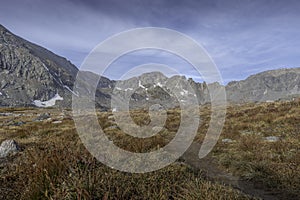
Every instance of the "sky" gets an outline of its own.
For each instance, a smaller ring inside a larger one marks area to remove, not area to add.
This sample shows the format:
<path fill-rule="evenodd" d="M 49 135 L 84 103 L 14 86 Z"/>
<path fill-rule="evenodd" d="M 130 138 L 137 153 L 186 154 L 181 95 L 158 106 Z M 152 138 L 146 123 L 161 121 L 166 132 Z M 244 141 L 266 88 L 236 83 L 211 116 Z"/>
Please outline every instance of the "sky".
<path fill-rule="evenodd" d="M 101 42 L 110 37 L 123 31 L 135 28 L 150 27 L 158 27 L 176 30 L 192 38 L 204 48 L 216 65 L 225 84 L 233 80 L 243 80 L 250 75 L 267 70 L 281 68 L 300 67 L 300 1 L 294 0 L 210 0 L 206 1 L 196 0 L 153 0 L 149 1 L 133 0 L 112 0 L 108 1 L 98 0 L 67 0 L 63 1 L 55 0 L 50 1 L 34 0 L 2 0 L 0 7 L 0 23 L 14 33 L 32 42 L 40 45 L 68 59 L 79 68 L 86 57 L 92 49 Z M 121 57 L 111 65 L 106 75 L 112 79 L 117 79 L 127 71 L 136 66 L 148 63 L 159 63 L 172 67 L 180 73 L 199 81 L 202 79 L 186 61 L 175 55 L 158 50 L 142 50 L 144 51 L 130 53 Z"/>

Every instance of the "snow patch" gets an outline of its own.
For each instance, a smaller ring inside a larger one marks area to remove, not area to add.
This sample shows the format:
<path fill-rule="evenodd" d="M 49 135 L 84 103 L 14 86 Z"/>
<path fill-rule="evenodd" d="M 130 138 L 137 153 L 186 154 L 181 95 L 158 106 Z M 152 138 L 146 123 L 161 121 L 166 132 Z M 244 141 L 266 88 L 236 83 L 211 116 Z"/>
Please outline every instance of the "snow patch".
<path fill-rule="evenodd" d="M 134 89 L 132 88 L 126 88 L 125 91 L 129 91 L 128 90 L 132 91 Z"/>
<path fill-rule="evenodd" d="M 76 93 L 67 86 L 65 85 L 62 86 L 65 88 L 73 94 L 78 97 L 79 95 L 80 94 Z"/>
<path fill-rule="evenodd" d="M 156 87 L 161 87 L 162 89 L 163 85 L 159 82 L 153 86 Z"/>
<path fill-rule="evenodd" d="M 62 97 L 57 93 L 54 97 L 47 101 L 34 100 L 33 103 L 35 106 L 40 107 L 50 107 L 55 105 L 56 101 L 61 100 L 63 100 L 63 97 Z"/>
<path fill-rule="evenodd" d="M 42 63 L 43 67 L 49 72 L 49 70 L 44 63 Z"/>
<path fill-rule="evenodd" d="M 139 81 L 139 87 L 140 87 L 144 89 L 146 88 L 142 85 L 140 79 Z"/>
<path fill-rule="evenodd" d="M 187 95 L 189 92 L 188 91 L 183 89 L 184 90 L 180 92 L 181 95 L 184 96 L 182 95 Z"/>

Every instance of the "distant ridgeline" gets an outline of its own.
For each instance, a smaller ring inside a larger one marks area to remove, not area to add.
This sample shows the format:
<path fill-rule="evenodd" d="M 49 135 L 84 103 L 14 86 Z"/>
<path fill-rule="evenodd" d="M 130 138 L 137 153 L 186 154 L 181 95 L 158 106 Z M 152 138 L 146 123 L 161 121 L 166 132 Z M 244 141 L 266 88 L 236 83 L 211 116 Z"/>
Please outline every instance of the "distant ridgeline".
<path fill-rule="evenodd" d="M 74 83 L 78 70 L 75 66 L 66 59 L 55 54 L 44 48 L 29 42 L 13 34 L 4 27 L 0 25 L 0 106 L 5 107 L 35 106 L 40 107 L 48 107 L 52 106 L 69 107 L 71 106 L 72 95 L 81 95 L 73 91 Z M 300 68 L 294 68 L 290 69 L 282 69 L 263 72 L 249 77 L 245 80 L 231 82 L 225 87 L 228 101 L 234 103 L 257 102 L 284 100 L 289 100 L 300 97 Z M 116 81 L 102 77 L 98 84 L 95 96 L 96 106 L 105 110 L 110 108 L 111 96 L 114 90 L 120 95 L 124 95 L 133 88 L 139 88 L 131 94 L 130 106 L 147 106 L 157 103 L 170 106 L 176 106 L 180 104 L 173 95 L 168 92 L 167 85 L 175 83 L 186 78 L 181 76 L 175 76 L 168 78 L 159 72 L 155 72 L 146 74 L 126 80 Z M 219 83 L 213 83 L 208 85 L 205 83 L 198 83 L 189 78 L 188 81 L 194 90 L 200 104 L 210 103 L 210 97 L 208 88 L 212 89 L 222 87 Z M 189 95 L 186 86 L 181 86 L 176 89 L 180 95 L 184 96 Z M 90 72 L 83 72 L 86 80 L 94 79 L 98 76 Z M 88 92 L 88 82 L 80 84 L 82 87 L 78 91 Z M 116 85 L 123 85 L 129 86 L 126 88 L 115 88 Z"/>

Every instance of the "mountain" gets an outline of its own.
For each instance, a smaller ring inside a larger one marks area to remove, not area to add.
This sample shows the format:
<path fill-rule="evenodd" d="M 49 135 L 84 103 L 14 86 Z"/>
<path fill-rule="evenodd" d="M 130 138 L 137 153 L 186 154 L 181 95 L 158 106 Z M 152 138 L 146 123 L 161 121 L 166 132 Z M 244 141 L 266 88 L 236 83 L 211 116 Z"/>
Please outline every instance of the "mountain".
<path fill-rule="evenodd" d="M 36 104 L 40 104 L 44 101 L 50 100 L 54 98 L 61 99 L 70 93 L 74 80 L 74 78 L 78 70 L 76 67 L 64 58 L 56 55 L 46 49 L 29 42 L 13 34 L 4 27 L 0 25 L 0 92 L 1 90 L 0 103 L 3 106 L 28 106 Z"/>
<path fill-rule="evenodd" d="M 192 104 L 192 97 L 196 98 L 199 104 L 204 104 L 210 102 L 210 95 L 209 88 L 214 90 L 223 87 L 218 83 L 207 84 L 205 83 L 198 83 L 190 78 L 188 79 L 184 76 L 180 76 L 178 75 L 168 78 L 159 72 L 153 72 L 151 73 L 146 73 L 140 76 L 129 79 L 124 81 L 120 81 L 116 83 L 117 87 L 118 85 L 117 90 L 126 91 L 126 88 L 122 90 L 121 88 L 124 88 L 124 85 L 127 85 L 127 90 L 131 88 L 138 88 L 132 96 L 131 100 L 134 108 L 134 102 L 138 102 L 143 101 L 145 106 L 147 107 L 154 104 L 161 104 L 167 107 L 172 107 L 179 106 L 180 102 L 183 103 L 188 103 Z"/>
<path fill-rule="evenodd" d="M 262 102 L 266 102 L 282 100 L 290 100 L 300 97 L 300 68 L 291 68 L 289 69 L 280 69 L 267 71 L 251 76 L 244 80 L 240 81 L 232 81 L 225 86 L 226 94 L 228 102 L 233 103 Z M 136 99 L 145 103 L 142 104 L 146 105 L 145 102 L 149 104 L 158 103 L 166 104 L 173 107 L 179 105 L 174 96 L 167 94 L 173 94 L 167 88 L 173 88 L 177 93 L 179 98 L 181 99 L 189 94 L 196 93 L 199 104 L 205 104 L 211 101 L 210 93 L 209 89 L 214 90 L 220 89 L 223 86 L 216 82 L 214 83 L 198 83 L 190 78 L 187 81 L 194 91 L 188 92 L 187 86 L 183 84 L 179 87 L 175 86 L 180 82 L 187 79 L 183 76 L 175 76 L 168 78 L 160 73 L 155 72 L 153 73 L 147 73 L 131 79 L 117 83 L 117 85 L 122 85 L 127 84 L 127 88 L 118 87 L 117 89 L 123 91 L 123 93 L 130 88 L 136 88 L 141 84 L 139 90 L 135 90 L 137 94 L 131 96 L 138 98 Z M 161 97 L 157 100 L 151 99 L 152 95 Z M 155 83 L 150 85 L 149 82 Z M 143 86 L 145 89 L 141 90 Z"/>
<path fill-rule="evenodd" d="M 300 68 L 293 68 L 289 69 L 282 69 L 266 71 L 255 75 L 253 75 L 244 80 L 240 81 L 235 81 L 231 82 L 226 86 L 227 96 L 228 100 L 235 103 L 252 102 L 260 102 L 273 101 L 287 99 L 291 99 L 295 97 L 299 97 L 300 93 Z"/>
<path fill-rule="evenodd" d="M 146 73 L 138 77 L 134 77 L 127 80 L 117 81 L 110 80 L 102 76 L 96 88 L 95 101 L 97 107 L 105 110 L 110 109 L 112 96 L 120 105 L 126 98 L 130 103 L 130 107 L 148 107 L 154 104 L 161 104 L 168 107 L 172 107 L 177 106 L 181 103 L 189 103 L 189 97 L 196 97 L 200 104 L 210 103 L 210 94 L 209 89 L 216 89 L 225 87 L 228 101 L 235 103 L 267 101 L 273 101 L 283 99 L 291 99 L 300 94 L 300 68 L 282 69 L 269 71 L 253 75 L 246 79 L 241 81 L 234 81 L 225 86 L 220 85 L 219 83 L 198 83 L 191 79 L 187 79 L 183 76 L 174 76 L 169 78 L 158 72 Z M 71 62 L 64 58 L 55 54 L 44 48 L 23 39 L 15 35 L 4 27 L 0 25 L 0 106 L 28 106 L 47 107 L 52 106 L 71 107 L 72 95 L 80 96 L 90 93 L 90 89 L 89 80 L 98 80 L 99 76 L 91 72 L 81 72 L 82 76 L 81 82 L 73 91 L 74 83 L 78 70 Z"/>
<path fill-rule="evenodd" d="M 0 24 L 0 106 L 31 106 L 46 107 L 56 105 L 70 107 L 72 94 L 75 94 L 72 90 L 78 70 L 71 62 L 64 58 L 55 54 L 48 50 L 23 39 L 15 35 Z M 99 83 L 99 87 L 104 87 L 114 83 L 114 82 L 102 77 Z M 104 101 L 108 97 L 104 95 L 98 95 L 98 101 Z M 86 79 L 96 76 L 89 72 L 85 72 Z"/>

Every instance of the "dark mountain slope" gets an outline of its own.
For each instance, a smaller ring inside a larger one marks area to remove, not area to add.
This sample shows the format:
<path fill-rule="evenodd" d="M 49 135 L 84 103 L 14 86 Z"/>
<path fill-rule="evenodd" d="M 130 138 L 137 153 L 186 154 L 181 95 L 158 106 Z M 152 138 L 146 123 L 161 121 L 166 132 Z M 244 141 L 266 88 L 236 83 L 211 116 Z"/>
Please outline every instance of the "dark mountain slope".
<path fill-rule="evenodd" d="M 46 49 L 23 39 L 15 35 L 0 24 L 0 106 L 35 106 L 45 107 L 55 105 L 65 106 L 70 107 L 72 94 L 76 94 L 72 90 L 78 70 L 75 66 L 66 59 L 53 53 Z M 103 76 L 98 84 L 99 88 L 104 88 L 113 85 L 114 81 L 111 81 Z M 100 95 L 103 93 L 97 90 L 97 100 L 102 101 L 108 97 L 108 95 Z M 85 72 L 86 80 L 97 77 L 96 75 L 90 72 Z"/>

